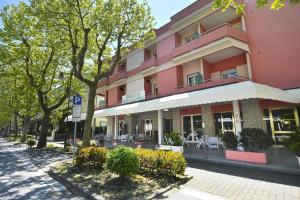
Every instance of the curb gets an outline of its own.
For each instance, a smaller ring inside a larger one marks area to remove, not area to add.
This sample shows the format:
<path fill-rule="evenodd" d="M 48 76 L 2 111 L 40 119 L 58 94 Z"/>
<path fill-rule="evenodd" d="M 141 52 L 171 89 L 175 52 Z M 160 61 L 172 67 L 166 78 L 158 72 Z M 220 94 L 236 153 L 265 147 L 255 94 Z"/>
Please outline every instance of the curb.
<path fill-rule="evenodd" d="M 71 179 L 67 178 L 66 178 L 62 176 L 57 173 L 55 173 L 51 168 L 48 172 L 48 175 L 66 187 L 70 192 L 74 194 L 82 197 L 89 200 L 95 200 L 104 199 L 103 197 L 99 195 L 95 195 L 91 194 L 86 190 L 82 189 L 79 185 L 71 182 Z"/>
<path fill-rule="evenodd" d="M 70 192 L 74 194 L 86 198 L 84 199 L 93 200 L 104 200 L 105 198 L 99 195 L 95 194 L 90 194 L 88 190 L 83 189 L 78 185 L 80 184 L 72 183 L 71 179 L 67 178 L 64 177 L 55 172 L 51 169 L 48 172 L 49 176 L 51 177 L 66 187 Z M 184 180 L 181 180 L 168 186 L 167 187 L 154 192 L 154 193 L 145 197 L 145 199 L 150 200 L 154 199 L 159 196 L 173 189 L 174 188 L 179 186 L 192 179 L 194 177 L 190 176 L 186 176 L 188 177 Z"/>
<path fill-rule="evenodd" d="M 258 170 L 266 172 L 270 172 L 275 173 L 287 175 L 298 176 L 300 176 L 300 167 L 299 170 L 289 169 L 281 169 L 269 167 L 261 166 L 257 165 L 253 165 L 245 163 L 226 162 L 214 160 L 197 158 L 191 157 L 185 157 L 187 161 L 208 162 L 207 163 L 223 165 L 224 166 L 229 166 L 243 168 Z"/>

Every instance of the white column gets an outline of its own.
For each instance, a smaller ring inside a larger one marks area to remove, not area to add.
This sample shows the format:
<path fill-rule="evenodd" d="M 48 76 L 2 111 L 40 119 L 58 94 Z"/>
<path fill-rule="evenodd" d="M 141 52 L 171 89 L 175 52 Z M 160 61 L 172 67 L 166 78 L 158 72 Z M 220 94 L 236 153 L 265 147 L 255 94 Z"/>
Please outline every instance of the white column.
<path fill-rule="evenodd" d="M 163 134 L 163 116 L 161 108 L 159 111 L 158 109 L 158 144 L 160 145 L 162 144 Z"/>
<path fill-rule="evenodd" d="M 247 64 L 248 76 L 251 80 L 252 78 L 252 68 L 251 63 L 250 56 L 248 52 L 246 52 L 246 60 Z"/>
<path fill-rule="evenodd" d="M 242 29 L 244 31 L 246 31 L 246 26 L 245 19 L 244 15 L 241 15 L 241 19 Z"/>
<path fill-rule="evenodd" d="M 232 101 L 234 116 L 235 123 L 235 127 L 236 135 L 239 136 L 239 135 L 242 130 L 241 121 L 240 113 L 239 102 L 237 100 L 233 100 L 235 101 Z"/>
<path fill-rule="evenodd" d="M 117 139 L 118 125 L 118 118 L 116 114 L 114 117 L 114 139 Z"/>

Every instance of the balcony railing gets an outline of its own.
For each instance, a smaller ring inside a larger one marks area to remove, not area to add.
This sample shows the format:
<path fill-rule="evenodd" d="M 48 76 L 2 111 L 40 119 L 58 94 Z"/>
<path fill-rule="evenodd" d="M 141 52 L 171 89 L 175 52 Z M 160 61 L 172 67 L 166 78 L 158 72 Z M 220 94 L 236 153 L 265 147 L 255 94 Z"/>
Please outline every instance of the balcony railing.
<path fill-rule="evenodd" d="M 243 31 L 237 28 L 236 28 L 229 24 L 225 24 L 218 26 L 206 32 L 200 34 L 198 38 L 193 38 L 195 39 L 185 44 L 178 44 L 174 49 L 172 55 L 174 57 L 176 57 L 185 53 L 201 47 L 205 45 L 210 43 L 228 36 L 234 38 L 243 42 L 247 43 L 247 37 L 246 32 Z"/>
<path fill-rule="evenodd" d="M 232 76 L 228 77 L 224 76 L 219 78 L 213 79 L 204 80 L 204 81 L 198 84 L 190 86 L 188 84 L 187 86 L 181 85 L 177 87 L 176 93 L 181 93 L 193 91 L 197 90 L 206 89 L 223 85 L 231 84 L 246 81 L 250 79 L 248 77 L 236 76 Z"/>
<path fill-rule="evenodd" d="M 157 57 L 151 57 L 146 59 L 145 59 L 141 66 L 141 70 L 144 70 L 153 66 L 158 66 L 158 61 Z"/>

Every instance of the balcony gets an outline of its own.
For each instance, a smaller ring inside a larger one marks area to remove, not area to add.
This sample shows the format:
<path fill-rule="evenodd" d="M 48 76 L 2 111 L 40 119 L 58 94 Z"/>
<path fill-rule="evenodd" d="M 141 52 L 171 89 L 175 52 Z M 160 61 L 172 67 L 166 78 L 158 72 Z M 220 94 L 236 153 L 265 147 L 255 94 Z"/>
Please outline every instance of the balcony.
<path fill-rule="evenodd" d="M 96 103 L 98 103 L 95 108 L 95 110 L 99 110 L 103 109 L 107 107 L 106 101 L 104 100 L 100 100 Z"/>
<path fill-rule="evenodd" d="M 196 85 L 190 86 L 178 86 L 177 90 L 176 91 L 177 95 L 178 93 L 182 93 L 189 92 L 199 90 L 211 88 L 224 85 L 230 84 L 237 83 L 249 80 L 249 78 L 245 77 L 237 76 L 233 76 L 231 77 L 221 77 L 223 78 L 205 80 L 201 83 Z"/>
<path fill-rule="evenodd" d="M 158 66 L 158 60 L 156 57 L 152 57 L 147 59 L 142 63 L 141 68 L 142 71 L 154 66 Z"/>
<path fill-rule="evenodd" d="M 114 80 L 112 81 L 117 81 L 120 80 L 128 78 L 127 77 L 127 72 L 124 68 L 123 70 L 118 71 L 114 76 L 112 79 Z M 109 81 L 111 82 L 112 80 Z"/>
<path fill-rule="evenodd" d="M 174 49 L 172 55 L 173 58 L 193 50 L 201 47 L 208 44 L 221 39 L 225 37 L 231 37 L 240 41 L 247 43 L 247 37 L 246 33 L 234 27 L 229 24 L 223 24 L 208 31 L 203 33 L 198 37 L 200 38 L 196 38 L 188 43 L 184 44 L 178 44 Z"/>

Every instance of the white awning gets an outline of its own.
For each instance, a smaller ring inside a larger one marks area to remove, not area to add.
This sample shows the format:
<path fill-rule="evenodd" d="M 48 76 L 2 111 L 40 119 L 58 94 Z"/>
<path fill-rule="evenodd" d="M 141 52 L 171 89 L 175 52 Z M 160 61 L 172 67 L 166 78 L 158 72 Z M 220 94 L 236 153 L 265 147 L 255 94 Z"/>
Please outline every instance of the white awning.
<path fill-rule="evenodd" d="M 95 111 L 94 117 L 102 117 L 120 115 L 138 113 L 152 111 L 156 110 L 199 105 L 217 103 L 226 102 L 236 100 L 252 99 L 253 98 L 275 100 L 291 103 L 300 103 L 299 98 L 294 95 L 290 92 L 280 89 L 248 81 L 243 82 L 211 88 L 185 93 L 170 96 L 136 103 L 129 104 L 101 110 Z"/>

